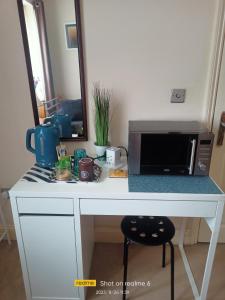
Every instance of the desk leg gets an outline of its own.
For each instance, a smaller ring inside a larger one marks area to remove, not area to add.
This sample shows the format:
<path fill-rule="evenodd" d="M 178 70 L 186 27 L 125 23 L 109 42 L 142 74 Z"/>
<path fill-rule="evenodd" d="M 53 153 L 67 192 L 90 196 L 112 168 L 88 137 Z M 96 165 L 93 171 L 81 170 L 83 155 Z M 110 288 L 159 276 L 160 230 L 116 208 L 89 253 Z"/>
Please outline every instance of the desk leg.
<path fill-rule="evenodd" d="M 183 246 L 184 242 L 185 230 L 187 219 L 188 218 L 183 218 L 180 230 L 179 243 L 179 248 L 180 252 L 184 265 L 189 281 L 191 286 L 194 297 L 195 300 L 199 300 L 199 294 L 198 289 L 195 282 L 194 277 L 191 270 L 190 265 Z"/>
<path fill-rule="evenodd" d="M 214 224 L 212 227 L 212 233 L 209 246 L 205 269 L 203 278 L 201 291 L 200 295 L 199 300 L 206 300 L 208 290 L 209 282 L 211 274 L 216 248 L 219 235 L 222 218 L 223 214 L 224 202 L 222 201 L 218 201 L 218 204 L 215 218 L 214 219 Z"/>

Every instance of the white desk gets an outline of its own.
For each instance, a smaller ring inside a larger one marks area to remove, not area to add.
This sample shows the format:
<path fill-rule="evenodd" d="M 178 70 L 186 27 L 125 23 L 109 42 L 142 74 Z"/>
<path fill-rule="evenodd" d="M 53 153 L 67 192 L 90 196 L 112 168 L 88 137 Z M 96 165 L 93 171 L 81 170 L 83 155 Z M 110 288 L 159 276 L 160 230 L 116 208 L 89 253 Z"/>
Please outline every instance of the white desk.
<path fill-rule="evenodd" d="M 39 291 L 36 283 L 40 285 L 43 274 L 43 270 L 46 270 L 46 266 L 41 266 L 42 258 L 50 254 L 47 241 L 49 236 L 49 248 L 51 243 L 52 234 L 63 227 L 66 231 L 74 229 L 74 235 L 70 233 L 70 239 L 75 239 L 76 249 L 77 273 L 73 276 L 80 279 L 88 278 L 88 271 L 90 267 L 93 244 L 93 224 L 88 216 L 99 215 L 147 215 L 178 217 L 184 217 L 179 242 L 179 247 L 186 271 L 196 300 L 206 300 L 208 288 L 222 217 L 225 198 L 225 194 L 202 194 L 180 193 L 142 193 L 128 192 L 128 179 L 106 179 L 98 183 L 58 184 L 42 184 L 19 181 L 10 192 L 11 201 L 23 273 L 27 296 L 28 300 L 47 299 L 67 300 L 76 299 L 85 299 L 84 289 L 80 288 L 74 293 L 75 288 L 62 291 L 53 288 L 63 280 L 57 272 L 72 274 L 69 263 L 65 261 L 63 266 L 58 264 L 58 260 L 51 256 L 51 260 L 54 264 L 54 269 L 45 271 L 48 283 L 38 295 Z M 200 293 L 195 283 L 183 246 L 186 217 L 204 217 L 212 232 L 202 285 Z M 46 221 L 51 215 L 58 218 L 61 216 L 61 222 L 58 228 L 54 227 L 53 233 L 50 226 L 56 226 L 60 221 L 50 223 L 49 230 L 44 236 L 45 245 L 39 246 L 43 241 L 39 234 L 35 232 L 39 226 L 37 217 L 40 218 L 40 227 L 44 232 L 47 225 Z M 43 255 L 38 265 L 33 264 L 33 260 L 37 260 L 32 246 L 37 240 L 37 248 Z M 62 251 L 59 237 L 58 247 L 52 255 L 60 255 Z M 74 226 L 67 225 L 66 215 L 74 220 Z M 64 239 L 64 243 L 72 247 L 71 242 Z M 67 255 L 72 255 L 69 249 Z M 62 236 L 64 232 L 58 234 Z"/>

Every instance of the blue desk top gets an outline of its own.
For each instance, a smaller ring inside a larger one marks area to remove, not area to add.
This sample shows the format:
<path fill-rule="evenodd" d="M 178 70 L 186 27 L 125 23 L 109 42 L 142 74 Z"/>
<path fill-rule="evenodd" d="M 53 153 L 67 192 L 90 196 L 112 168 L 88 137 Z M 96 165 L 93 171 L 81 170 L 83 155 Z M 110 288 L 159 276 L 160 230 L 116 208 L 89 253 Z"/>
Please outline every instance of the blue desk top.
<path fill-rule="evenodd" d="M 156 175 L 129 175 L 128 180 L 129 192 L 136 192 L 159 193 L 181 193 L 204 194 L 222 194 L 221 190 L 215 184 L 210 177 L 206 176 L 171 176 L 173 175 L 168 176 L 164 175 L 160 176 Z"/>

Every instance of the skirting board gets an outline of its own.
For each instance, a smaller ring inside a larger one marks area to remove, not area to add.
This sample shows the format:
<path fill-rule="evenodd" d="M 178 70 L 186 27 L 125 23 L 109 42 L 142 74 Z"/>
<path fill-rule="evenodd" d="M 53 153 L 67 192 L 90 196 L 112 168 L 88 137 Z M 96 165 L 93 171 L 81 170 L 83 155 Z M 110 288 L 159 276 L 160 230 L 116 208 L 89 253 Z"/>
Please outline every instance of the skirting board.
<path fill-rule="evenodd" d="M 117 227 L 103 226 L 102 227 L 98 226 L 100 227 L 95 227 L 95 239 L 94 237 L 95 242 L 108 243 L 122 243 L 124 239 L 122 234 L 120 230 L 121 229 Z M 193 230 L 192 228 L 188 228 L 185 233 L 185 244 L 187 245 L 191 245 L 197 243 L 197 240 L 198 236 L 194 235 L 193 234 Z M 16 238 L 15 229 L 13 225 L 9 225 L 8 228 L 10 237 L 12 240 L 16 240 Z M 173 240 L 174 244 L 178 244 L 179 230 L 180 229 L 176 229 L 176 233 L 174 238 Z M 0 228 L 0 234 L 3 233 L 4 229 L 1 225 Z M 225 237 L 225 227 L 221 229 L 221 232 L 224 232 L 223 236 Z M 200 242 L 204 242 L 207 240 L 199 239 Z"/>
<path fill-rule="evenodd" d="M 109 221 L 106 217 L 102 218 L 101 216 L 97 216 L 96 218 L 95 216 L 95 242 L 115 243 L 119 243 L 123 242 L 124 239 L 120 229 L 120 225 L 122 218 L 120 219 L 118 218 L 114 220 L 113 218 L 109 218 Z M 200 222 L 200 218 L 187 218 L 187 221 L 185 233 L 185 239 L 184 243 L 187 245 L 192 245 L 197 243 L 198 239 L 198 234 Z M 172 222 L 173 222 L 176 229 L 176 233 L 174 238 L 173 241 L 175 244 L 178 244 L 179 233 L 183 218 L 171 218 Z"/>
<path fill-rule="evenodd" d="M 95 228 L 95 242 L 104 243 L 123 243 L 124 239 L 124 238 L 119 228 L 113 227 L 107 227 L 103 226 L 105 227 L 99 227 Z M 193 237 L 193 233 L 191 229 L 187 229 L 185 232 L 185 237 L 184 244 L 188 245 L 192 245 L 196 243 L 198 243 L 197 242 L 196 238 Z M 178 244 L 179 233 L 179 229 L 176 229 L 176 233 L 174 238 L 173 240 L 174 244 Z"/>
<path fill-rule="evenodd" d="M 201 220 L 201 224 L 199 232 L 198 241 L 199 242 L 208 242 L 210 241 L 210 237 L 211 233 L 208 227 L 208 226 L 204 220 Z M 221 227 L 218 242 L 221 243 L 225 243 L 225 224 L 222 224 Z"/>
<path fill-rule="evenodd" d="M 16 237 L 14 225 L 11 225 L 7 226 L 7 227 L 10 237 L 11 240 L 16 240 Z M 0 235 L 4 232 L 4 228 L 1 224 L 0 227 Z"/>

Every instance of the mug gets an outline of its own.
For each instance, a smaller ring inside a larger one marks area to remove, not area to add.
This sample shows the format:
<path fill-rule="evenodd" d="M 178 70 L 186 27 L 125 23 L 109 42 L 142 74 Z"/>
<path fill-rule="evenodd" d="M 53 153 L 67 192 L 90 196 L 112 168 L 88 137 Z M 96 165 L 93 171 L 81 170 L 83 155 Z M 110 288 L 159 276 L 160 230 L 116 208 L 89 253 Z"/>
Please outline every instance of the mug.
<path fill-rule="evenodd" d="M 79 162 L 79 180 L 82 181 L 90 182 L 94 180 L 99 180 L 101 173 L 101 168 L 97 165 L 95 164 L 93 159 L 91 158 L 81 158 Z"/>

